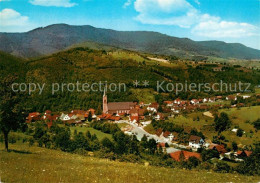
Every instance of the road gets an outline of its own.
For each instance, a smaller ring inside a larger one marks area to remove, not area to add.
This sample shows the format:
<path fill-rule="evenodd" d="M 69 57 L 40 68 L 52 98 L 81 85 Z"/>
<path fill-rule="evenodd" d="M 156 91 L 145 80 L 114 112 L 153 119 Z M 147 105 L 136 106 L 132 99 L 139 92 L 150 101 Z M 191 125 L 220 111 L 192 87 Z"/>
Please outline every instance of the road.
<path fill-rule="evenodd" d="M 130 133 L 127 134 L 132 135 L 136 135 L 137 139 L 140 141 L 144 135 L 146 135 L 148 139 L 152 139 L 153 138 L 156 142 L 161 143 L 167 143 L 171 146 L 176 147 L 175 150 L 175 151 L 179 151 L 180 150 L 176 148 L 185 148 L 183 149 L 187 148 L 186 146 L 170 142 L 171 141 L 167 141 L 163 138 L 158 137 L 157 135 L 151 134 L 147 132 L 141 127 L 140 127 L 135 124 L 128 122 L 130 121 L 125 120 L 121 120 L 116 123 L 126 123 L 132 126 L 133 128 Z M 171 150 L 172 151 L 174 151 L 173 147 Z"/>

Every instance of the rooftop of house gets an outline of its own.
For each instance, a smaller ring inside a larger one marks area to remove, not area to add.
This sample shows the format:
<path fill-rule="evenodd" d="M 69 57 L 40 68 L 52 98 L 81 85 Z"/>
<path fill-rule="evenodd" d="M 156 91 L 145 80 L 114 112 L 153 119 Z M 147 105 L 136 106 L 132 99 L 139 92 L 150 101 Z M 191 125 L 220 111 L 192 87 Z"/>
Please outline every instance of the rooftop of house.
<path fill-rule="evenodd" d="M 157 130 L 155 134 L 159 137 L 162 133 L 164 131 L 160 128 L 158 129 Z"/>
<path fill-rule="evenodd" d="M 199 143 L 202 138 L 198 136 L 192 135 L 191 135 L 189 139 L 189 142 Z"/>
<path fill-rule="evenodd" d="M 172 132 L 167 131 L 163 133 L 163 135 L 166 139 L 171 133 Z"/>
<path fill-rule="evenodd" d="M 244 153 L 248 158 L 252 153 L 252 151 L 243 150 L 241 151 L 237 151 L 237 155 L 242 155 Z"/>
<path fill-rule="evenodd" d="M 186 161 L 191 157 L 195 157 L 199 159 L 200 161 L 201 159 L 201 157 L 199 153 L 186 151 L 178 151 L 176 152 L 170 153 L 171 158 L 177 161 Z"/>
<path fill-rule="evenodd" d="M 215 149 L 216 150 L 221 154 L 227 153 L 227 151 L 224 146 L 225 145 L 220 144 L 222 145 L 216 144 L 210 144 L 209 149 Z"/>

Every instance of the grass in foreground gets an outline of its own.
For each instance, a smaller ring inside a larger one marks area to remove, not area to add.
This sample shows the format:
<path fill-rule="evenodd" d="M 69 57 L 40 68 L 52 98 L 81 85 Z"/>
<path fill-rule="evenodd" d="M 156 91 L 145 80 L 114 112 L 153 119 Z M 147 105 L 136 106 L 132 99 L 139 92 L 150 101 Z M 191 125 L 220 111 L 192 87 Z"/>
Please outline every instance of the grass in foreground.
<path fill-rule="evenodd" d="M 104 159 L 99 159 L 91 157 L 86 157 L 74 154 L 67 153 L 56 150 L 51 150 L 34 146 L 29 148 L 27 144 L 20 144 L 10 145 L 10 148 L 17 150 L 8 153 L 3 150 L 3 144 L 0 144 L 0 171 L 1 181 L 6 182 L 135 182 L 196 182 L 202 183 L 205 182 L 258 182 L 260 179 L 259 177 L 246 176 L 234 174 L 225 174 L 203 171 L 187 170 L 168 168 L 147 166 L 136 164 L 121 162 L 111 161 Z"/>

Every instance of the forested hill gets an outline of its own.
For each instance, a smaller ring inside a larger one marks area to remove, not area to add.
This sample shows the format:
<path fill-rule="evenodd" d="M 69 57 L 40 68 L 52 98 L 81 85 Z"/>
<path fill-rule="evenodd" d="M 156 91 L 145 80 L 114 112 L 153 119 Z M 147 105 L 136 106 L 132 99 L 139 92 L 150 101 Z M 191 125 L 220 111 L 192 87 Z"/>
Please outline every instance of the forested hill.
<path fill-rule="evenodd" d="M 101 109 L 102 101 L 102 92 L 70 92 L 65 88 L 64 92 L 60 91 L 52 94 L 50 88 L 52 83 L 75 83 L 78 81 L 81 83 L 92 83 L 102 81 L 106 81 L 109 83 L 124 83 L 128 86 L 126 92 L 108 92 L 109 102 L 118 101 L 136 101 L 145 100 L 149 102 L 168 100 L 178 97 L 185 99 L 189 99 L 208 96 L 215 94 L 192 92 L 183 92 L 176 96 L 174 91 L 171 93 L 160 93 L 156 92 L 157 85 L 157 81 L 162 81 L 174 83 L 198 82 L 208 83 L 219 82 L 221 79 L 223 82 L 234 83 L 239 81 L 252 83 L 252 86 L 257 85 L 260 79 L 260 75 L 259 71 L 253 70 L 244 72 L 233 66 L 228 67 L 225 72 L 214 72 L 206 63 L 205 67 L 199 66 L 194 66 L 190 63 L 181 61 L 172 60 L 168 63 L 163 63 L 151 60 L 139 53 L 128 51 L 113 51 L 95 50 L 80 47 L 71 49 L 38 59 L 33 59 L 25 61 L 21 58 L 17 58 L 6 53 L 0 52 L 0 79 L 2 79 L 10 74 L 17 73 L 22 81 L 26 83 L 37 83 L 41 85 L 45 83 L 46 85 L 44 92 L 39 95 L 38 91 L 29 96 L 26 105 L 30 111 L 43 111 L 49 109 L 55 111 L 64 111 L 74 109 L 87 109 L 91 107 L 97 109 Z M 149 87 L 134 87 L 132 82 L 136 80 L 141 81 L 149 81 Z"/>
<path fill-rule="evenodd" d="M 226 58 L 251 59 L 260 59 L 260 50 L 253 49 L 240 44 L 229 44 L 224 42 L 212 41 L 197 42 L 186 38 L 178 38 L 155 32 L 141 31 L 118 31 L 107 29 L 96 28 L 91 26 L 73 26 L 65 24 L 57 24 L 39 28 L 25 33 L 0 33 L 0 50 L 18 56 L 25 57 L 23 58 L 36 57 L 51 54 L 65 49 L 73 45 L 88 41 L 104 44 L 126 49 L 150 53 L 156 54 L 173 55 L 181 57 L 186 56 L 198 55 L 219 57 Z"/>

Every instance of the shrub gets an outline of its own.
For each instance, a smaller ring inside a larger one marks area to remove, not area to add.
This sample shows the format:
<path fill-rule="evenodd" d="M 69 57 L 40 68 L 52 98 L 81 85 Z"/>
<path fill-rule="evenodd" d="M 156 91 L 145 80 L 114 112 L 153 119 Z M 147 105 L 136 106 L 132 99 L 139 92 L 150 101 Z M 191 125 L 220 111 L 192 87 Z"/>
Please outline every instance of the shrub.
<path fill-rule="evenodd" d="M 130 162 L 135 163 L 140 161 L 140 157 L 136 155 L 132 154 L 126 154 L 128 155 L 125 154 L 121 156 L 123 157 L 120 158 L 120 160 Z"/>
<path fill-rule="evenodd" d="M 17 142 L 16 141 L 17 137 L 13 134 L 10 134 L 8 139 L 9 143 L 13 144 Z"/>
<path fill-rule="evenodd" d="M 33 146 L 35 141 L 34 140 L 32 137 L 30 138 L 29 139 L 29 146 Z"/>
<path fill-rule="evenodd" d="M 39 147 L 43 147 L 43 143 L 42 139 L 39 139 L 38 144 Z"/>
<path fill-rule="evenodd" d="M 242 137 L 243 135 L 244 130 L 243 132 L 243 130 L 239 128 L 237 131 L 236 135 L 239 137 Z"/>
<path fill-rule="evenodd" d="M 254 122 L 253 123 L 254 127 L 258 130 L 260 129 L 260 118 Z"/>
<path fill-rule="evenodd" d="M 227 173 L 230 172 L 231 169 L 229 165 L 226 163 L 222 161 L 220 161 L 216 163 L 216 167 L 214 169 L 215 171 L 223 173 Z"/>
<path fill-rule="evenodd" d="M 209 162 L 203 162 L 197 167 L 200 169 L 210 170 L 213 169 L 213 164 Z"/>
<path fill-rule="evenodd" d="M 75 150 L 74 151 L 73 153 L 81 155 L 86 156 L 88 155 L 88 151 L 86 151 L 86 150 L 82 148 L 79 148 Z"/>
<path fill-rule="evenodd" d="M 24 137 L 26 138 L 23 138 L 22 142 L 25 143 L 28 141 L 28 138 Z"/>
<path fill-rule="evenodd" d="M 200 163 L 200 160 L 198 158 L 194 157 L 190 157 L 188 160 L 188 164 L 189 164 L 191 168 L 197 167 Z"/>
<path fill-rule="evenodd" d="M 238 147 L 236 142 L 232 142 L 232 147 L 235 152 L 238 148 Z"/>

